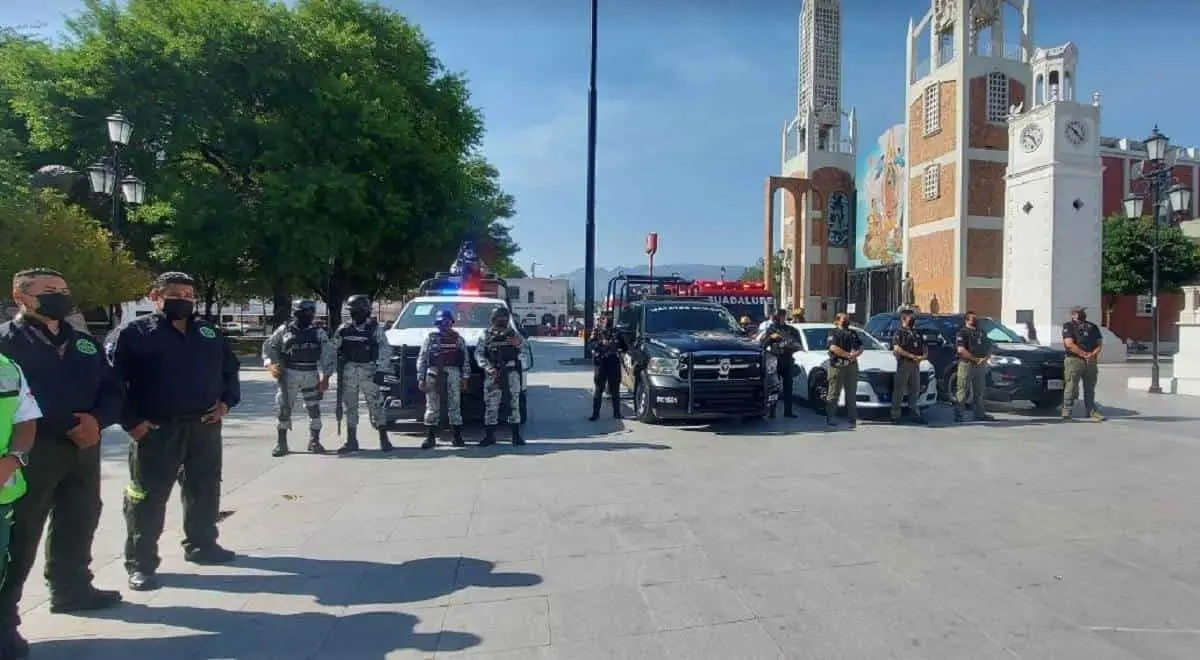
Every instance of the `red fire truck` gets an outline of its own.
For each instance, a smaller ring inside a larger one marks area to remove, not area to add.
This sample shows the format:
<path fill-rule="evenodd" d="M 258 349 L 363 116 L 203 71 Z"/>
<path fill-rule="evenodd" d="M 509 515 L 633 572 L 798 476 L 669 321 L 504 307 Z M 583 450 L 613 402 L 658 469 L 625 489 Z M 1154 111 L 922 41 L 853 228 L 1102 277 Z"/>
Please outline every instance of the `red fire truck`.
<path fill-rule="evenodd" d="M 769 311 L 774 305 L 774 298 L 764 282 L 696 280 L 681 288 L 677 293 L 683 295 L 706 297 L 724 306 L 737 318 L 747 316 L 756 324 L 766 320 Z"/>

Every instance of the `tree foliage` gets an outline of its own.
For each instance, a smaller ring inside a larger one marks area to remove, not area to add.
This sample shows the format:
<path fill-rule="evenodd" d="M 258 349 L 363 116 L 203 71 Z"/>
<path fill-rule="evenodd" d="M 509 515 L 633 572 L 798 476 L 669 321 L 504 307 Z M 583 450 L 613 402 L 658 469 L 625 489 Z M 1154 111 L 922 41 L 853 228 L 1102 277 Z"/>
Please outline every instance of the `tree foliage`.
<path fill-rule="evenodd" d="M 116 304 L 144 297 L 150 286 L 151 276 L 135 263 L 129 251 L 112 247 L 110 233 L 80 209 L 47 192 L 39 196 L 33 203 L 20 206 L 13 212 L 6 212 L 0 219 L 0 273 L 10 274 L 25 268 L 44 266 L 61 271 L 69 282 L 74 300 L 81 310 Z"/>
<path fill-rule="evenodd" d="M 183 268 L 209 284 L 214 300 L 237 282 L 260 282 L 271 289 L 278 309 L 290 302 L 291 288 L 315 292 L 328 303 L 335 323 L 346 295 L 406 289 L 433 271 L 447 268 L 461 240 L 472 239 L 496 268 L 508 268 L 517 247 L 501 220 L 513 216 L 513 201 L 498 185 L 496 169 L 478 153 L 484 128 L 461 76 L 446 71 L 419 30 L 398 14 L 364 0 L 300 0 L 292 6 L 266 0 L 131 0 L 121 3 L 87 0 L 83 12 L 69 23 L 70 38 L 57 47 L 17 39 L 0 46 L 0 80 L 36 149 L 68 163 L 88 163 L 106 154 L 105 117 L 119 109 L 135 123 L 133 141 L 121 154 L 160 205 L 144 211 L 130 229 L 149 227 L 158 237 L 146 246 L 146 258 L 157 265 Z"/>
<path fill-rule="evenodd" d="M 786 251 L 778 250 L 772 259 L 771 276 L 768 287 L 778 301 L 781 294 L 781 284 L 786 274 L 789 270 L 786 261 Z M 764 282 L 763 270 L 764 266 L 763 261 L 760 257 L 755 265 L 746 268 L 738 279 L 747 282 Z"/>
<path fill-rule="evenodd" d="M 1106 297 L 1150 293 L 1153 272 L 1154 222 L 1149 216 L 1133 220 L 1115 216 L 1105 219 L 1103 227 L 1102 272 L 1102 292 Z M 1159 289 L 1163 292 L 1178 292 L 1182 286 L 1200 276 L 1200 256 L 1195 243 L 1176 226 L 1162 226 L 1159 231 Z"/>

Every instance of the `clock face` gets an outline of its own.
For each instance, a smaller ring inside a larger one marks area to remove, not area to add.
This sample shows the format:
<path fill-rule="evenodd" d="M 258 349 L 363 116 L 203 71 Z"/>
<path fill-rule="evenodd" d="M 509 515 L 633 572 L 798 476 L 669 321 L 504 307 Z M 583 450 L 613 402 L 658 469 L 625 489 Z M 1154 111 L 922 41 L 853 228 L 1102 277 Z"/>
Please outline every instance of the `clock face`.
<path fill-rule="evenodd" d="M 1043 130 L 1038 124 L 1030 124 L 1024 128 L 1020 134 L 1019 139 L 1023 150 L 1028 153 L 1032 153 L 1038 149 L 1042 143 L 1044 135 Z"/>
<path fill-rule="evenodd" d="M 1072 120 L 1067 123 L 1065 129 L 1065 136 L 1070 143 L 1075 146 L 1079 146 L 1083 144 L 1087 141 L 1088 133 L 1087 126 L 1084 122 L 1077 120 Z"/>

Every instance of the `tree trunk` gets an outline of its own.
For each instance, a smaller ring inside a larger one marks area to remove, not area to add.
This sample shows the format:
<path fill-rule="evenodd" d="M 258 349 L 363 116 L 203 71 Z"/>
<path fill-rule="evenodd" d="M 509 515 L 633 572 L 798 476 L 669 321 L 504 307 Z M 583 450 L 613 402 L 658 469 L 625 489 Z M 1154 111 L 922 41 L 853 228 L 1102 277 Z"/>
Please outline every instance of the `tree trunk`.
<path fill-rule="evenodd" d="M 271 330 L 288 322 L 291 316 L 292 302 L 285 278 L 279 277 L 272 281 L 271 288 L 273 311 L 271 322 Z"/>
<path fill-rule="evenodd" d="M 205 311 L 204 312 L 205 319 L 211 322 L 213 321 L 213 308 L 217 300 L 217 286 L 215 278 L 202 281 L 203 287 L 203 299 Z"/>
<path fill-rule="evenodd" d="M 1103 326 L 1108 328 L 1111 324 L 1111 318 L 1114 311 L 1116 301 L 1116 297 L 1112 295 L 1106 295 L 1102 297 L 1103 301 Z"/>
<path fill-rule="evenodd" d="M 342 305 L 349 294 L 348 290 L 350 285 L 347 275 L 335 260 L 330 276 L 326 281 L 326 285 L 321 293 L 327 307 L 328 327 L 331 332 L 340 326 L 342 322 Z"/>

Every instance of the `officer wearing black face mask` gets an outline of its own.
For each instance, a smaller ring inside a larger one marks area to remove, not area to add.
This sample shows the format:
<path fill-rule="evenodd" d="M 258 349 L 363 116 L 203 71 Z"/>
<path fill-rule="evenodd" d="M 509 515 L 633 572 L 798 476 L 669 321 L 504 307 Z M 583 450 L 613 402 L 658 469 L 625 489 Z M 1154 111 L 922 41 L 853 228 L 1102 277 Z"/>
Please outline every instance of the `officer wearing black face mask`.
<path fill-rule="evenodd" d="M 195 281 L 185 273 L 171 272 L 159 276 L 150 295 L 158 312 L 135 319 L 119 331 L 110 359 L 127 386 L 127 398 L 122 424 L 133 439 L 129 456 L 130 482 L 126 487 L 124 508 L 128 533 L 125 546 L 125 562 L 131 590 L 153 590 L 158 585 L 155 575 L 160 562 L 157 544 L 163 530 L 166 504 L 177 479 L 183 492 L 185 560 L 198 564 L 229 563 L 235 555 L 217 544 L 217 525 L 222 467 L 221 419 L 240 401 L 239 363 L 230 344 L 217 326 L 194 316 Z"/>
<path fill-rule="evenodd" d="M 32 446 L 14 437 L 1 460 L 15 463 L 24 475 L 27 489 L 23 497 L 11 503 L 10 521 L 0 521 L 10 536 L 9 553 L 11 560 L 0 593 L 0 658 L 19 657 L 27 646 L 16 631 L 19 622 L 18 607 L 24 584 L 36 559 L 39 542 L 49 517 L 45 573 L 50 587 L 50 607 L 53 612 L 74 612 L 108 608 L 122 601 L 119 592 L 99 590 L 92 586 L 91 548 L 100 513 L 101 454 L 99 445 L 101 429 L 121 421 L 122 387 L 96 340 L 65 322 L 74 306 L 63 274 L 42 268 L 20 271 L 13 277 L 13 296 L 21 311 L 15 319 L 0 325 L 0 350 L 22 369 L 29 389 L 40 405 L 43 415 L 37 424 Z M 18 395 L 13 387 L 1 387 L 0 397 Z"/>

